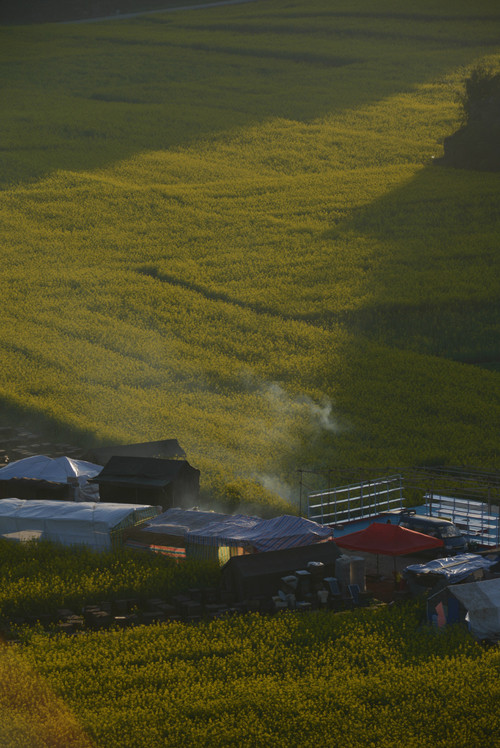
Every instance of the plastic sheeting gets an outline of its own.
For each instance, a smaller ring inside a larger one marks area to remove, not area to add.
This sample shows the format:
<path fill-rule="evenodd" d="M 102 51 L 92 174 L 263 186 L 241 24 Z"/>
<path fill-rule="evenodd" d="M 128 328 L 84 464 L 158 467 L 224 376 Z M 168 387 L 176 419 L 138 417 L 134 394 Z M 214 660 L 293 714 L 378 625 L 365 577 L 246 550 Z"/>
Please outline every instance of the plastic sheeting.
<path fill-rule="evenodd" d="M 408 573 L 414 576 L 423 574 L 431 576 L 436 575 L 445 579 L 448 583 L 453 584 L 461 581 L 469 576 L 476 571 L 489 569 L 498 562 L 498 559 L 490 560 L 480 555 L 468 553 L 450 557 L 442 558 L 433 560 L 425 564 L 415 564 L 407 566 L 403 573 L 406 577 Z"/>
<path fill-rule="evenodd" d="M 87 483 L 88 479 L 97 476 L 103 468 L 92 463 L 66 457 L 52 458 L 42 455 L 36 455 L 16 461 L 0 469 L 0 480 L 24 479 L 45 481 L 65 484 L 72 479 L 77 480 L 79 491 L 75 495 L 75 500 L 99 500 L 98 487 Z"/>
<path fill-rule="evenodd" d="M 453 587 L 450 591 L 467 610 L 467 620 L 472 634 L 479 640 L 486 639 L 490 640 L 500 638 L 500 578 L 477 582 L 461 584 Z"/>
<path fill-rule="evenodd" d="M 58 542 L 64 545 L 84 545 L 99 550 L 112 548 L 112 536 L 117 530 L 132 526 L 155 516 L 159 511 L 157 507 L 140 505 L 60 501 L 40 500 L 4 499 L 0 503 L 0 537 L 18 541 L 40 539 Z"/>
<path fill-rule="evenodd" d="M 266 520 L 256 517 L 241 515 L 227 515 L 193 510 L 169 509 L 148 525 L 145 531 L 182 535 L 190 546 L 195 544 L 206 546 L 244 546 L 249 550 L 262 551 L 277 550 L 307 545 L 329 539 L 333 537 L 333 530 L 307 519 L 286 515 Z"/>
<path fill-rule="evenodd" d="M 289 515 L 285 515 L 267 520 L 237 515 L 224 522 L 214 522 L 201 529 L 189 531 L 187 538 L 189 542 L 196 542 L 207 545 L 251 545 L 257 552 L 277 550 L 307 545 L 328 539 L 333 537 L 333 530 L 306 519 Z"/>
<path fill-rule="evenodd" d="M 201 529 L 214 522 L 226 522 L 232 519 L 232 515 L 223 514 L 209 511 L 191 510 L 176 508 L 171 508 L 161 514 L 145 527 L 140 529 L 143 531 L 156 534 L 160 533 L 177 536 L 185 538 L 188 532 L 192 530 Z"/>

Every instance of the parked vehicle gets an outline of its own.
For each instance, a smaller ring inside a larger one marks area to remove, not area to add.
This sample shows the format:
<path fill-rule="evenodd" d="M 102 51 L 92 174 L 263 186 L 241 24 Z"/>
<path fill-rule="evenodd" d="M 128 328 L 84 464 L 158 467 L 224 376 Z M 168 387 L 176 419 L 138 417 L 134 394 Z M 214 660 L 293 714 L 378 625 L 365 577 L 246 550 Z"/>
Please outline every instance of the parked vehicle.
<path fill-rule="evenodd" d="M 402 527 L 441 539 L 444 544 L 443 555 L 448 556 L 466 552 L 468 547 L 465 539 L 458 528 L 451 521 L 436 517 L 419 515 L 413 510 L 405 510 L 401 513 L 399 524 Z"/>

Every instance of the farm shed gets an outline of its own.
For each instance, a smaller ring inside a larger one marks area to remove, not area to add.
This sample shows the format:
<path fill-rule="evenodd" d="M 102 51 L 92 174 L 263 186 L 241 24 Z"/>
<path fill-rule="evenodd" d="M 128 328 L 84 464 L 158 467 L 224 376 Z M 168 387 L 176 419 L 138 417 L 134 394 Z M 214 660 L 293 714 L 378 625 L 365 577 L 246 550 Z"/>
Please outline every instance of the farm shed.
<path fill-rule="evenodd" d="M 500 577 L 448 586 L 428 598 L 427 605 L 428 620 L 439 627 L 458 622 L 467 622 L 471 632 L 476 639 L 500 639 Z"/>
<path fill-rule="evenodd" d="M 171 508 L 146 525 L 130 534 L 126 544 L 131 545 L 139 543 L 169 547 L 184 548 L 186 556 L 216 560 L 224 562 L 232 556 L 313 544 L 330 539 L 332 535 L 332 530 L 307 519 L 286 515 L 267 520 L 244 515 L 228 515 L 212 512 Z"/>
<path fill-rule="evenodd" d="M 186 459 L 186 454 L 176 439 L 167 439 L 163 440 L 130 444 L 99 447 L 93 448 L 86 453 L 85 457 L 89 460 L 103 466 L 113 457 L 128 457 L 166 459 Z"/>
<path fill-rule="evenodd" d="M 84 500 L 99 501 L 98 487 L 88 483 L 89 479 L 97 475 L 102 470 L 100 466 L 87 462 L 66 457 L 52 458 L 42 455 L 36 455 L 16 461 L 0 469 L 0 498 L 49 499 L 69 500 L 80 501 Z"/>
<path fill-rule="evenodd" d="M 462 605 L 467 611 L 466 619 L 468 622 L 471 633 L 479 640 L 488 639 L 500 639 L 500 578 L 487 580 L 459 585 L 452 588 L 451 593 Z"/>
<path fill-rule="evenodd" d="M 264 519 L 242 515 L 234 515 L 222 520 L 210 522 L 203 527 L 191 529 L 187 536 L 187 555 L 205 558 L 212 558 L 215 550 L 220 561 L 226 560 L 231 556 L 246 553 L 257 553 L 301 546 L 307 546 L 333 538 L 333 531 L 328 527 L 322 526 L 310 520 L 290 515 L 284 515 L 270 519 Z M 235 553 L 233 549 L 238 549 Z"/>
<path fill-rule="evenodd" d="M 150 458 L 115 456 L 110 459 L 101 471 L 91 482 L 98 485 L 101 500 L 122 503 L 142 503 L 160 505 L 164 510 L 175 505 L 197 504 L 199 496 L 199 485 L 200 471 L 194 468 L 186 460 L 171 460 Z"/>
<path fill-rule="evenodd" d="M 176 508 L 171 508 L 143 525 L 128 532 L 125 543 L 126 547 L 139 550 L 148 550 L 179 558 L 186 558 L 187 535 L 190 530 L 199 529 L 214 521 L 220 521 L 231 516 L 209 511 L 187 510 Z"/>
<path fill-rule="evenodd" d="M 50 540 L 67 546 L 84 545 L 96 550 L 106 550 L 122 545 L 124 530 L 152 518 L 158 513 L 158 507 L 88 502 L 75 502 L 40 500 L 3 499 L 0 503 L 0 537 L 14 541 L 39 540 Z"/>
<path fill-rule="evenodd" d="M 341 555 L 334 541 L 328 541 L 305 546 L 232 557 L 227 562 L 221 569 L 221 584 L 224 589 L 236 597 L 240 601 L 251 598 L 271 595 L 275 594 L 280 585 L 282 577 L 292 574 L 299 570 L 305 570 L 309 562 L 322 562 L 325 566 L 325 576 L 335 576 L 335 561 Z"/>

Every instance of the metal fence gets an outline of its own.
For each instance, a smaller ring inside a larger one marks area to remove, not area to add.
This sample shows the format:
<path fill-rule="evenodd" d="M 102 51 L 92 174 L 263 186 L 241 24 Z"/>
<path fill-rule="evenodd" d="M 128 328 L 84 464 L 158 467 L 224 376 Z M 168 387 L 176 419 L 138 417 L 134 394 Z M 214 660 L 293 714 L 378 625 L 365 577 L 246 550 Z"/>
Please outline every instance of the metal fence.
<path fill-rule="evenodd" d="M 428 467 L 400 468 L 384 475 L 381 469 L 373 469 L 372 474 L 382 477 L 358 480 L 334 487 L 330 485 L 343 477 L 354 479 L 360 475 L 361 471 L 328 470 L 321 473 L 313 471 L 300 471 L 301 503 L 303 494 L 306 498 L 307 517 L 321 524 L 332 525 L 371 518 L 391 510 L 398 510 L 406 506 L 422 506 L 422 512 L 432 516 L 439 516 L 452 520 L 468 539 L 487 546 L 500 546 L 500 474 L 458 468 Z M 321 482 L 329 484 L 326 489 L 320 490 L 315 487 Z M 304 476 L 314 485 L 307 488 Z"/>
<path fill-rule="evenodd" d="M 473 500 L 430 494 L 425 495 L 427 514 L 431 516 L 438 516 L 450 520 L 457 526 L 470 542 L 476 541 L 482 545 L 493 546 L 500 546 L 500 520 L 498 508 L 494 505 Z"/>
<path fill-rule="evenodd" d="M 393 475 L 388 477 L 327 489 L 326 491 L 310 492 L 307 497 L 307 517 L 321 524 L 333 524 L 370 518 L 392 509 L 401 509 L 403 505 L 402 475 Z"/>

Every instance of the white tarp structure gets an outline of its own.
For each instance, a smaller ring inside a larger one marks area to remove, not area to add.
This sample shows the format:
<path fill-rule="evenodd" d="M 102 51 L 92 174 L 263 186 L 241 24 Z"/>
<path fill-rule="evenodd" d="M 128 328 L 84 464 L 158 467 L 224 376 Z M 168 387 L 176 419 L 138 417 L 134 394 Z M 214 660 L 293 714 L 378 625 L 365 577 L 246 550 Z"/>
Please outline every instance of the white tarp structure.
<path fill-rule="evenodd" d="M 88 479 L 96 476 L 101 472 L 102 466 L 87 462 L 66 457 L 52 458 L 42 455 L 36 455 L 16 461 L 0 469 L 0 479 L 5 481 L 17 479 L 37 480 L 63 484 L 70 482 L 76 483 L 79 490 L 75 490 L 75 501 L 99 501 L 98 485 L 88 484 Z"/>
<path fill-rule="evenodd" d="M 67 546 L 84 545 L 97 550 L 107 550 L 117 545 L 116 540 L 120 540 L 120 531 L 138 524 L 157 515 L 162 510 L 157 506 L 103 503 L 42 500 L 4 499 L 0 503 L 0 537 L 17 541 L 24 541 L 36 539 L 54 541 Z"/>
<path fill-rule="evenodd" d="M 500 639 L 500 578 L 455 585 L 448 589 L 467 610 L 467 618 L 471 633 L 478 639 Z"/>

